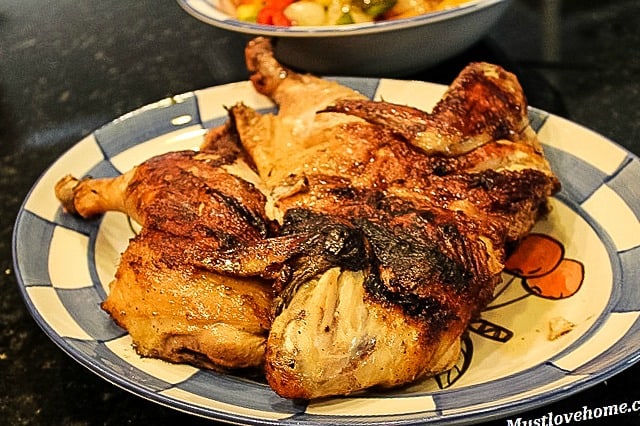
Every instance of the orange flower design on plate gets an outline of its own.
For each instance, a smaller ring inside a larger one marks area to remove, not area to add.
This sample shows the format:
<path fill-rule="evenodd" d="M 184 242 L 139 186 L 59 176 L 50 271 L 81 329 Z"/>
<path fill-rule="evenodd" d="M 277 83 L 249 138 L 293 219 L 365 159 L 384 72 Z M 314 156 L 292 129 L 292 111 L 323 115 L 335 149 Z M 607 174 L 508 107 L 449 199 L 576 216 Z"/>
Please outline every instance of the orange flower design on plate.
<path fill-rule="evenodd" d="M 584 265 L 578 260 L 565 258 L 565 249 L 562 243 L 549 235 L 538 233 L 532 233 L 523 239 L 514 249 L 506 260 L 504 272 L 512 276 L 494 295 L 494 301 L 498 300 L 512 283 L 519 279 L 526 294 L 510 300 L 493 304 L 486 308 L 485 311 L 498 309 L 532 296 L 552 300 L 566 299 L 574 295 L 581 287 L 584 280 Z M 465 336 L 462 341 L 462 353 L 460 359 L 452 369 L 439 375 L 434 378 L 441 389 L 447 388 L 454 384 L 464 373 L 470 365 L 473 352 L 473 343 L 469 336 Z M 469 331 L 488 339 L 506 344 L 514 335 L 513 332 L 505 327 L 487 320 L 481 317 L 469 324 Z"/>

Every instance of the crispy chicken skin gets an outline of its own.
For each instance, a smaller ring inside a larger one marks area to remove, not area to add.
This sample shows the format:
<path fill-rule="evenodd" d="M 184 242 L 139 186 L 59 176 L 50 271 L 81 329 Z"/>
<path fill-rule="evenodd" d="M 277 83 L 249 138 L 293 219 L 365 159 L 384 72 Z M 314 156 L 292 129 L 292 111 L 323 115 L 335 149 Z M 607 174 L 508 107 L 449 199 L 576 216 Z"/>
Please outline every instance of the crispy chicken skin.
<path fill-rule="evenodd" d="M 267 236 L 269 226 L 264 214 L 264 196 L 248 181 L 229 172 L 238 171 L 246 176 L 251 174 L 251 166 L 244 162 L 241 152 L 225 139 L 228 132 L 223 128 L 216 136 L 213 131 L 207 141 L 208 149 L 201 152 L 186 151 L 170 153 L 152 158 L 124 174 L 114 178 L 78 180 L 70 176 L 60 179 L 55 192 L 66 210 L 87 218 L 111 210 L 125 212 L 142 225 L 142 229 L 132 240 L 122 256 L 108 296 L 102 306 L 118 324 L 129 332 L 137 351 L 142 355 L 161 358 L 173 362 L 187 362 L 204 367 L 221 370 L 262 366 L 273 295 L 263 261 L 245 258 L 241 266 L 230 253 L 239 247 L 247 247 Z M 244 277 L 226 271 L 242 269 Z"/>
<path fill-rule="evenodd" d="M 277 116 L 271 114 L 261 115 L 241 104 L 235 106 L 232 115 L 242 139 L 242 144 L 256 164 L 258 172 L 267 185 L 274 186 L 291 173 L 290 166 L 303 161 L 299 156 L 301 147 L 305 148 L 324 144 L 327 139 L 332 139 L 337 123 L 359 121 L 363 120 L 344 114 L 316 114 L 319 110 L 341 99 L 366 100 L 364 96 L 338 83 L 309 74 L 299 74 L 283 66 L 274 58 L 270 42 L 265 39 L 260 38 L 250 41 L 245 51 L 247 67 L 251 74 L 250 78 L 257 91 L 272 98 L 279 108 Z"/>
<path fill-rule="evenodd" d="M 383 102 L 375 102 L 364 100 L 342 99 L 329 107 L 324 111 L 338 111 L 363 118 L 373 123 L 379 124 L 394 131 L 427 154 L 436 154 L 450 156 L 465 154 L 486 143 L 501 140 L 508 140 L 534 144 L 539 148 L 529 126 L 525 97 L 516 77 L 498 66 L 486 63 L 473 63 L 466 67 L 449 87 L 442 100 L 428 113 L 410 107 Z"/>
<path fill-rule="evenodd" d="M 228 107 L 228 123 L 209 132 L 199 152 L 177 152 L 155 157 L 117 178 L 78 180 L 69 176 L 60 181 L 55 191 L 67 211 L 87 217 L 109 210 L 124 211 L 143 226 L 124 253 L 104 308 L 130 333 L 140 354 L 220 369 L 263 366 L 268 384 L 282 397 L 310 399 L 402 385 L 449 369 L 459 358 L 461 339 L 468 325 L 488 303 L 501 276 L 508 246 L 524 237 L 548 208 L 547 198 L 559 190 L 559 182 L 550 169 L 535 133 L 528 124 L 526 99 L 515 76 L 494 65 L 479 62 L 466 67 L 431 112 L 366 98 L 362 94 L 328 79 L 295 72 L 276 62 L 269 39 L 255 38 L 244 51 L 254 88 L 277 103 L 278 112 L 263 114 L 240 102 Z"/>
<path fill-rule="evenodd" d="M 283 68 L 272 58 L 268 39 L 256 39 L 248 45 L 246 52 L 256 90 L 271 97 L 280 107 L 277 115 L 261 115 L 241 104 L 229 109 L 241 141 L 254 160 L 274 203 L 270 214 L 282 224 L 281 234 L 313 233 L 340 224 L 350 258 L 360 258 L 359 262 L 344 261 L 339 252 L 321 267 L 307 268 L 313 258 L 299 258 L 293 270 L 312 269 L 316 274 L 279 281 L 278 309 L 268 337 L 265 365 L 268 383 L 280 395 L 292 398 L 312 398 L 347 394 L 376 386 L 389 388 L 446 370 L 458 359 L 461 337 L 468 323 L 488 303 L 503 266 L 506 245 L 524 236 L 547 207 L 547 197 L 560 188 L 526 119 L 526 100 L 514 76 L 491 64 L 470 64 L 430 114 L 407 106 L 371 101 L 354 92 Z M 272 153 L 263 164 L 261 152 Z"/>
<path fill-rule="evenodd" d="M 115 322 L 129 332 L 136 350 L 140 355 L 164 359 L 171 362 L 185 363 L 221 371 L 262 366 L 265 347 L 265 340 L 270 324 L 270 310 L 272 297 L 268 283 L 254 278 L 234 277 L 205 270 L 182 258 L 180 253 L 188 253 L 191 239 L 168 237 L 166 233 L 153 229 L 143 228 L 142 232 L 132 240 L 123 254 L 114 280 L 110 286 L 110 292 L 101 307 L 111 315 Z"/>

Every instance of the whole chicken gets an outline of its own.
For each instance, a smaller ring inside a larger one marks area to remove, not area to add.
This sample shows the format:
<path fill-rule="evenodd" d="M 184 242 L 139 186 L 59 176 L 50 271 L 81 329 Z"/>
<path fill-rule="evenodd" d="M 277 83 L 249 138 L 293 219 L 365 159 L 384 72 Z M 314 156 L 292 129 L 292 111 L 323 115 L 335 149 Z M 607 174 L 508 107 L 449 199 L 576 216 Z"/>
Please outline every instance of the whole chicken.
<path fill-rule="evenodd" d="M 261 113 L 240 102 L 228 107 L 228 123 L 209 132 L 198 152 L 169 153 L 149 160 L 126 174 L 112 179 L 61 179 L 56 192 L 66 210 L 86 217 L 111 209 L 129 214 L 143 226 L 124 253 L 104 308 L 129 332 L 140 354 L 220 369 L 263 367 L 268 384 L 282 397 L 309 399 L 349 394 L 375 387 L 393 388 L 447 370 L 459 359 L 461 340 L 469 324 L 489 302 L 502 273 L 508 249 L 526 235 L 548 208 L 548 198 L 561 188 L 528 121 L 526 99 L 516 77 L 498 66 L 476 62 L 463 69 L 432 112 L 371 99 L 334 81 L 296 72 L 281 65 L 275 58 L 270 40 L 259 37 L 248 43 L 245 53 L 254 88 L 277 103 L 278 113 Z"/>

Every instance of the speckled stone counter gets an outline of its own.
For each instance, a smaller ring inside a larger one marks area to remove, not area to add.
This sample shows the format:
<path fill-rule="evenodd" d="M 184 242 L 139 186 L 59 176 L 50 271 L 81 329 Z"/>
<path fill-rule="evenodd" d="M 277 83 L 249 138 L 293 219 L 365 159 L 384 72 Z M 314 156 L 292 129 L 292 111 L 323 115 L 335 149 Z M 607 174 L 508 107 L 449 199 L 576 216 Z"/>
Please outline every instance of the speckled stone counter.
<path fill-rule="evenodd" d="M 40 174 L 59 156 L 92 130 L 131 110 L 166 97 L 196 89 L 246 79 L 242 49 L 247 39 L 207 25 L 189 16 L 172 0 L 103 1 L 41 0 L 3 0 L 0 9 L 0 235 L 0 425 L 30 425 L 211 424 L 215 423 L 152 403 L 118 388 L 85 369 L 63 352 L 40 329 L 27 310 L 18 289 L 12 261 L 12 229 L 21 203 Z M 544 2 L 517 0 L 491 34 L 469 50 L 437 66 L 406 78 L 449 83 L 463 65 L 473 60 L 485 60 L 501 64 L 518 74 L 532 106 L 552 112 L 595 130 L 636 154 L 640 154 L 640 3 L 632 0 L 607 2 L 585 1 Z M 523 415 L 526 419 L 543 418 L 550 412 L 560 413 L 640 399 L 640 366 L 636 365 L 597 385 Z M 592 425 L 640 425 L 640 412 L 580 423 Z M 491 425 L 508 425 L 506 418 L 484 423 Z M 550 4 L 562 6 L 554 11 Z"/>

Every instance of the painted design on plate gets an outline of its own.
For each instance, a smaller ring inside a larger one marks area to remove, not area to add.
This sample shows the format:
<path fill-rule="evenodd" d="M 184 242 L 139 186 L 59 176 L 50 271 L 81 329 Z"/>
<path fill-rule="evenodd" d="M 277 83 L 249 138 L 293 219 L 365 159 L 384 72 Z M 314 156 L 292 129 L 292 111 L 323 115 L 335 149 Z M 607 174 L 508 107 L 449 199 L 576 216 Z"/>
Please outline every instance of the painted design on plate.
<path fill-rule="evenodd" d="M 580 288 L 584 280 L 584 265 L 578 260 L 565 258 L 565 248 L 562 242 L 548 235 L 533 233 L 524 238 L 507 260 L 505 266 L 505 271 L 515 278 L 519 278 L 523 286 L 529 294 L 548 299 L 563 299 L 573 296 Z M 509 286 L 515 280 L 511 279 L 505 284 Z"/>
<path fill-rule="evenodd" d="M 577 260 L 565 258 L 565 249 L 564 244 L 551 236 L 539 233 L 532 233 L 523 239 L 510 255 L 506 262 L 503 281 L 496 289 L 493 300 L 483 312 L 492 311 L 517 302 L 531 296 L 554 300 L 570 298 L 580 289 L 584 280 L 585 269 L 583 263 Z M 453 368 L 434 377 L 439 389 L 446 389 L 454 385 L 470 366 L 473 354 L 473 341 L 468 337 L 463 338 L 460 359 Z M 481 317 L 470 323 L 469 331 L 487 339 L 501 343 L 506 343 L 516 336 L 512 330 Z M 550 330 L 549 339 L 554 340 L 571 331 L 576 324 L 559 317 L 550 320 L 549 327 L 563 327 L 556 330 Z M 507 289 L 518 280 L 524 291 L 523 295 L 506 301 L 501 296 Z"/>
<path fill-rule="evenodd" d="M 107 292 L 121 252 L 135 229 L 123 214 L 111 212 L 94 221 L 79 220 L 62 212 L 51 188 L 63 174 L 113 176 L 160 152 L 197 148 L 206 128 L 221 124 L 226 118 L 225 106 L 240 100 L 262 111 L 275 108 L 267 99 L 255 93 L 247 81 L 176 96 L 125 115 L 84 138 L 55 163 L 32 188 L 17 218 L 13 239 L 14 265 L 25 303 L 40 327 L 71 357 L 100 376 L 144 398 L 197 415 L 230 422 L 256 424 L 307 424 L 348 423 L 353 425 L 466 422 L 535 407 L 609 377 L 640 358 L 640 187 L 640 160 L 595 133 L 570 122 L 531 108 L 530 121 L 538 132 L 552 167 L 558 172 L 564 189 L 551 202 L 551 214 L 536 225 L 530 244 L 547 246 L 543 263 L 513 258 L 496 298 L 465 339 L 465 355 L 450 374 L 392 391 L 303 403 L 279 398 L 262 381 L 204 371 L 187 365 L 171 365 L 159 360 L 139 358 L 131 348 L 130 339 L 99 307 Z M 336 79 L 370 97 L 430 109 L 444 91 L 443 85 L 383 79 Z M 575 325 L 568 333 L 550 341 L 546 332 L 549 321 L 561 316 Z"/>

